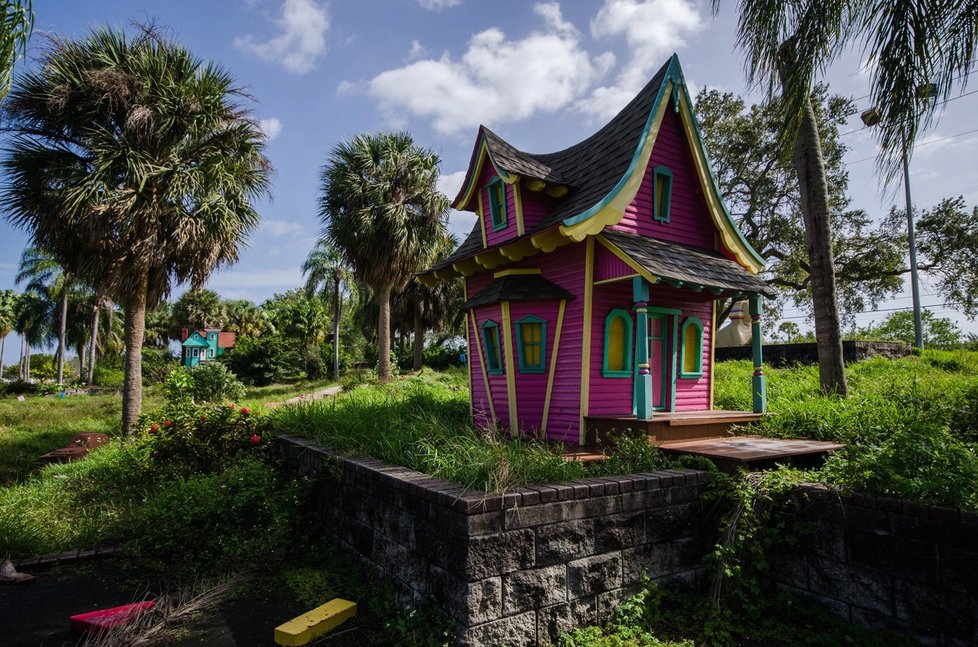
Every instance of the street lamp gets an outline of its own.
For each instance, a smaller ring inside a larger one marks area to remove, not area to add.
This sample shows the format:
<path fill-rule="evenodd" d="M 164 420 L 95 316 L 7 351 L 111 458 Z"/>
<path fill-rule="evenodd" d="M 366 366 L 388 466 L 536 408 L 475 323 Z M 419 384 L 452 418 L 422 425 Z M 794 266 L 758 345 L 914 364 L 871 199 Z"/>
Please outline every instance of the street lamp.
<path fill-rule="evenodd" d="M 921 310 L 918 270 L 911 192 L 909 181 L 909 169 L 905 131 L 901 129 L 902 160 L 904 180 L 908 234 L 908 240 L 911 275 L 911 284 L 913 307 L 915 346 L 919 349 L 923 349 L 922 315 Z M 881 120 L 881 115 L 878 109 L 874 106 L 863 112 L 860 117 L 866 127 L 876 126 Z M 926 83 L 918 86 L 916 90 L 916 97 L 925 101 L 935 95 L 937 88 L 935 84 Z"/>

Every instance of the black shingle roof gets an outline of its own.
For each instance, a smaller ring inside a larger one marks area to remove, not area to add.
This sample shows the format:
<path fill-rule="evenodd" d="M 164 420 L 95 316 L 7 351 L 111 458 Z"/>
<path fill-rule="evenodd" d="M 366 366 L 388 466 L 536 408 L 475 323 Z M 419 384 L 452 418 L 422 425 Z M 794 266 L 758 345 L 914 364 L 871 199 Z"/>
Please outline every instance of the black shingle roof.
<path fill-rule="evenodd" d="M 529 275 L 513 275 L 500 277 L 495 279 L 481 291 L 464 303 L 462 307 L 467 310 L 480 306 L 505 301 L 538 301 L 568 299 L 574 299 L 573 295 L 566 290 L 536 274 Z"/>
<path fill-rule="evenodd" d="M 600 235 L 654 276 L 709 287 L 774 296 L 776 291 L 765 282 L 737 263 L 715 252 L 703 249 L 606 229 Z"/>

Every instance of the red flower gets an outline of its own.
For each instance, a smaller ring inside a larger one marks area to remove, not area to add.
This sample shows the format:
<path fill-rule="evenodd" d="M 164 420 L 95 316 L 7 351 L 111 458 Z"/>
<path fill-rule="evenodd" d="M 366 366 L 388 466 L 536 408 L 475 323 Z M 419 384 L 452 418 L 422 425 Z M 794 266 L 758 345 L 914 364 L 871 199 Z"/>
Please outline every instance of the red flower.
<path fill-rule="evenodd" d="M 243 415 L 247 415 L 251 412 L 250 411 L 248 407 L 242 407 L 240 410 L 240 411 Z"/>
<path fill-rule="evenodd" d="M 164 422 L 164 426 L 166 427 L 170 427 L 172 424 L 170 420 L 165 420 Z"/>
<path fill-rule="evenodd" d="M 260 441 L 260 436 L 256 434 L 252 434 L 249 440 L 253 444 L 258 444 Z"/>
<path fill-rule="evenodd" d="M 207 419 L 206 415 L 202 415 L 200 419 L 202 422 L 207 420 Z"/>
<path fill-rule="evenodd" d="M 159 424 L 157 423 L 153 423 L 149 430 L 149 433 L 152 434 L 156 433 L 159 429 Z"/>
<path fill-rule="evenodd" d="M 233 403 L 232 402 L 229 406 L 230 409 L 233 410 L 235 409 L 235 404 Z"/>

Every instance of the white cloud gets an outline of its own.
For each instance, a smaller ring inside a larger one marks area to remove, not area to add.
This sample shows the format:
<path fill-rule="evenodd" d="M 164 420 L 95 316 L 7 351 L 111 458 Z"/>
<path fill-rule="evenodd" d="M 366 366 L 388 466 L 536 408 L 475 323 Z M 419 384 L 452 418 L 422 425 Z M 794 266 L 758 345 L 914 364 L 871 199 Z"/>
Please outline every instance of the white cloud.
<path fill-rule="evenodd" d="M 461 4 L 462 0 L 417 0 L 417 4 L 424 9 L 434 11 L 440 11 L 446 8 L 449 8 L 457 6 Z"/>
<path fill-rule="evenodd" d="M 470 232 L 477 219 L 476 213 L 468 212 L 463 212 L 452 209 L 448 220 L 448 230 L 457 237 L 460 244 Z M 438 181 L 438 190 L 445 194 L 450 200 L 454 199 L 461 187 L 466 175 L 466 170 L 446 174 L 442 174 Z"/>
<path fill-rule="evenodd" d="M 319 5 L 313 0 L 284 0 L 281 15 L 275 22 L 282 32 L 268 40 L 261 41 L 249 36 L 236 38 L 234 42 L 236 46 L 250 52 L 267 61 L 283 65 L 287 70 L 299 74 L 307 73 L 313 69 L 316 61 L 326 50 L 325 34 L 329 27 L 329 19 L 325 7 Z"/>
<path fill-rule="evenodd" d="M 489 28 L 470 38 L 467 51 L 456 61 L 447 52 L 439 58 L 421 60 L 381 73 L 370 81 L 367 90 L 392 117 L 402 110 L 430 120 L 439 132 L 449 134 L 480 124 L 522 120 L 537 114 L 558 111 L 583 96 L 589 87 L 607 72 L 615 60 L 610 53 L 592 57 L 580 46 L 580 34 L 574 26 L 563 19 L 557 3 L 536 4 L 533 11 L 544 20 L 546 29 L 534 32 L 520 40 L 509 40 L 499 28 Z"/>
<path fill-rule="evenodd" d="M 267 140 L 271 141 L 278 137 L 282 130 L 282 123 L 277 117 L 270 117 L 259 120 L 259 126 L 266 136 Z"/>
<path fill-rule="evenodd" d="M 208 287 L 220 291 L 243 290 L 267 289 L 283 291 L 303 285 L 303 277 L 301 271 L 298 267 L 284 269 L 243 270 L 233 269 L 216 274 L 208 281 Z"/>
<path fill-rule="evenodd" d="M 412 40 L 411 47 L 408 53 L 407 58 L 408 61 L 412 61 L 420 59 L 428 55 L 428 50 L 417 40 Z"/>
<path fill-rule="evenodd" d="M 701 29 L 703 24 L 699 11 L 691 0 L 606 0 L 590 25 L 591 34 L 597 39 L 623 37 L 631 52 L 631 58 L 618 74 L 613 85 L 595 88 L 587 98 L 579 101 L 577 107 L 583 111 L 605 119 L 610 118 L 628 103 L 645 84 L 665 58 L 685 44 L 687 36 Z"/>
<path fill-rule="evenodd" d="M 305 232 L 305 227 L 297 222 L 279 219 L 263 219 L 261 223 L 261 233 L 274 237 L 278 237 L 301 234 Z"/>

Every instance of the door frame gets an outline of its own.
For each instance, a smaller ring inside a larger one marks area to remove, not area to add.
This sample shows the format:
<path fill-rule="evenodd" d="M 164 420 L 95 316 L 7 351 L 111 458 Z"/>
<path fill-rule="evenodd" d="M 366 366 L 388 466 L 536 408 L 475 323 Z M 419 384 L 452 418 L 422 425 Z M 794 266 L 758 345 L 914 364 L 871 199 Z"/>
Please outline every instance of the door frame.
<path fill-rule="evenodd" d="M 664 325 L 668 325 L 669 330 L 663 332 L 664 351 L 660 370 L 664 372 L 668 369 L 669 375 L 668 383 L 664 380 L 660 381 L 661 386 L 660 403 L 668 402 L 657 406 L 653 406 L 653 411 L 675 411 L 675 398 L 677 381 L 678 333 L 678 324 L 681 313 L 680 309 L 648 306 L 649 320 L 649 332 L 644 342 L 650 346 L 648 356 L 651 363 L 651 337 L 652 329 L 651 320 L 653 316 L 660 317 Z M 633 403 L 632 414 L 636 414 L 637 391 L 639 382 L 638 377 L 638 367 L 636 361 L 633 376 Z"/>

